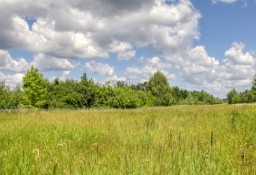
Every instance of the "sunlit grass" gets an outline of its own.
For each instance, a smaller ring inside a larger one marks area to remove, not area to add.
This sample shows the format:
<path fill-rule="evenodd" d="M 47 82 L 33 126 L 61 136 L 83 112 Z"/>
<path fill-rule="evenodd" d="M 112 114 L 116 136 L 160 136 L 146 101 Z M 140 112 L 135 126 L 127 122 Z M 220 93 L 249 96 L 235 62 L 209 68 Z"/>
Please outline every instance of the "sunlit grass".
<path fill-rule="evenodd" d="M 19 112 L 0 112 L 0 174 L 256 174 L 256 106 L 238 106 L 218 105 L 216 106 L 177 106 L 166 108 L 144 108 L 133 110 L 63 110 Z"/>

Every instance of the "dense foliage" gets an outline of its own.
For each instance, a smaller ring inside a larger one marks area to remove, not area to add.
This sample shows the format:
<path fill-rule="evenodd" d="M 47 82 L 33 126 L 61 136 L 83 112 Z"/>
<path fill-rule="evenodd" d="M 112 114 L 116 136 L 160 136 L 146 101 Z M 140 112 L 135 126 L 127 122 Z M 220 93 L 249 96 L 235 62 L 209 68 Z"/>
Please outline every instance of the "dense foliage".
<path fill-rule="evenodd" d="M 88 79 L 86 73 L 84 73 L 79 81 L 77 80 L 69 79 L 61 80 L 57 78 L 53 81 L 46 80 L 36 67 L 31 67 L 24 76 L 21 87 L 18 86 L 12 90 L 3 81 L 0 85 L 0 109 L 28 108 L 90 108 L 94 107 L 107 108 L 134 108 L 146 106 L 167 106 L 179 104 L 213 104 L 222 103 L 222 101 L 203 91 L 193 91 L 183 90 L 178 87 L 171 87 L 169 84 L 165 75 L 160 72 L 156 72 L 147 82 L 135 84 L 130 84 L 124 81 L 118 81 L 114 84 L 107 82 L 104 84 L 95 83 L 92 79 Z"/>
<path fill-rule="evenodd" d="M 163 74 L 160 72 L 156 72 L 150 79 L 148 83 L 148 88 L 149 90 L 156 98 L 155 104 L 158 106 L 168 106 L 174 103 L 174 97 L 172 96 L 171 89 L 168 83 L 167 79 L 164 74 Z"/>
<path fill-rule="evenodd" d="M 227 95 L 227 99 L 229 104 L 246 103 L 255 103 L 256 101 L 256 74 L 253 79 L 252 86 L 250 90 L 247 90 L 243 92 L 238 92 L 234 89 L 230 90 Z"/>
<path fill-rule="evenodd" d="M 0 85 L 0 109 L 15 109 L 19 104 L 21 100 L 21 91 L 19 86 L 18 86 L 14 89 L 11 91 L 10 87 L 8 86 L 3 82 L 1 82 Z"/>
<path fill-rule="evenodd" d="M 27 72 L 23 79 L 22 89 L 23 87 L 22 96 L 22 101 L 21 103 L 25 106 L 29 108 L 33 107 L 42 108 L 47 106 L 47 93 L 46 80 L 44 79 L 42 74 L 38 72 L 38 69 L 32 66 Z"/>

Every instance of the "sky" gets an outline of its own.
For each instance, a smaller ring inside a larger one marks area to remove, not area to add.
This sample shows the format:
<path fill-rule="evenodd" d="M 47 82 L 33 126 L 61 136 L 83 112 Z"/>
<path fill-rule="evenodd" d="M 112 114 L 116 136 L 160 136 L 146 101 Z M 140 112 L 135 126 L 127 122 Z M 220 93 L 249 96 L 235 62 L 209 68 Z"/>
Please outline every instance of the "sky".
<path fill-rule="evenodd" d="M 96 82 L 101 83 L 108 81 L 112 83 L 121 80 L 131 83 L 137 83 L 147 81 L 157 70 L 165 74 L 171 86 L 178 86 L 183 89 L 194 90 L 203 90 L 224 99 L 228 91 L 235 87 L 239 92 L 251 88 L 252 79 L 256 72 L 256 0 L 96 0 L 8 0 L 0 0 L 0 80 L 13 87 L 22 82 L 22 78 L 30 66 L 36 66 L 50 82 L 57 77 L 63 79 L 70 78 L 79 80 L 83 73 L 87 73 L 87 77 L 92 77 Z"/>

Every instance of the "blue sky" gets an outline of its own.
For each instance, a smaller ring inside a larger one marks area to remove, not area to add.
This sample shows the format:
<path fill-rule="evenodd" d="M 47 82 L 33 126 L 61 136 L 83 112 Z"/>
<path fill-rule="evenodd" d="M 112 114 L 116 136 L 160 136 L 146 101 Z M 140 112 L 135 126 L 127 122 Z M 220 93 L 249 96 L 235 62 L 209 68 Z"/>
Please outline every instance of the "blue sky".
<path fill-rule="evenodd" d="M 193 2 L 195 8 L 199 9 L 202 15 L 200 22 L 200 29 L 201 37 L 199 41 L 194 43 L 196 44 L 205 45 L 209 54 L 215 56 L 219 58 L 224 56 L 224 52 L 230 47 L 230 43 L 239 41 L 246 43 L 246 50 L 252 50 L 252 51 L 256 49 L 256 41 L 255 37 L 251 37 L 256 30 L 256 19 L 255 21 L 256 13 L 256 6 L 255 2 L 251 1 L 239 1 L 230 4 L 226 3 L 218 3 L 213 5 L 211 1 L 195 0 Z M 247 5 L 244 4 L 247 2 Z"/>
<path fill-rule="evenodd" d="M 2 0 L 0 4 L 0 81 L 4 81 L 12 87 L 20 83 L 27 69 L 34 64 L 47 79 L 52 80 L 57 77 L 64 79 L 69 78 L 78 79 L 85 72 L 96 81 L 100 83 L 108 81 L 114 82 L 120 80 L 135 82 L 142 82 L 148 80 L 153 73 L 159 70 L 166 75 L 171 86 L 178 86 L 185 89 L 194 90 L 204 90 L 218 97 L 225 97 L 226 93 L 233 87 L 240 91 L 250 88 L 252 79 L 256 69 L 256 38 L 254 34 L 256 30 L 256 0 L 171 0 L 167 2 L 162 0 L 102 0 L 96 1 L 90 0 L 64 1 L 58 0 L 52 1 L 34 0 L 8 1 Z"/>

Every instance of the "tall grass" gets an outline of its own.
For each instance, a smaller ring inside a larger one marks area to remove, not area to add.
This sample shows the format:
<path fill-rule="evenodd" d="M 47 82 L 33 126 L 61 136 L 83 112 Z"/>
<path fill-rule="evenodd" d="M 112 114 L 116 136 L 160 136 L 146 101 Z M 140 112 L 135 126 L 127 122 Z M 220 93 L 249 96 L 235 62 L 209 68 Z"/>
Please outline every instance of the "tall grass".
<path fill-rule="evenodd" d="M 144 108 L 133 110 L 80 110 L 76 111 L 66 110 L 16 112 L 0 112 L 0 174 L 107 174 L 256 174 L 256 108 L 252 106 L 237 106 L 219 105 L 217 106 L 177 106 L 166 108 Z"/>

